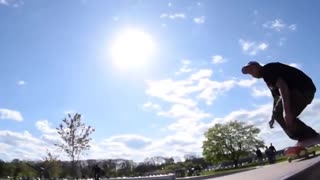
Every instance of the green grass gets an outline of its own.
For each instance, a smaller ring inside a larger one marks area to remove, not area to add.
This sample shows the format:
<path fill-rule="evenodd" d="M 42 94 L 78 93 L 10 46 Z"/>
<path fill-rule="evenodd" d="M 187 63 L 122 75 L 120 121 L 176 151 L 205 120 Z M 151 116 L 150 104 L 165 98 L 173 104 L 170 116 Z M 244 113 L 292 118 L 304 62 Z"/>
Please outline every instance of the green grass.
<path fill-rule="evenodd" d="M 311 151 L 315 150 L 316 152 L 319 151 L 320 151 L 320 146 L 318 146 L 310 148 L 310 152 Z"/>

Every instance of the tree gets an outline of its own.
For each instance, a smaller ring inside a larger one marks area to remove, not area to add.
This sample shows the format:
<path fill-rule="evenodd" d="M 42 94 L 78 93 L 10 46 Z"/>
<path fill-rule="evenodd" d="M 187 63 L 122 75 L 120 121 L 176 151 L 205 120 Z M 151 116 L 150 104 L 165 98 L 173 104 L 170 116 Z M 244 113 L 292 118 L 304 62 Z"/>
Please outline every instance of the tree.
<path fill-rule="evenodd" d="M 6 167 L 6 163 L 2 160 L 0 158 L 0 178 L 3 177 L 5 177 Z"/>
<path fill-rule="evenodd" d="M 94 131 L 94 130 L 91 126 L 87 126 L 83 123 L 82 122 L 81 115 L 77 113 L 73 116 L 72 117 L 69 113 L 67 117 L 68 118 L 63 119 L 63 121 L 58 128 L 56 128 L 58 133 L 62 139 L 62 143 L 58 144 L 54 144 L 57 146 L 62 150 L 70 157 L 71 161 L 72 172 L 72 176 L 75 177 L 75 168 L 80 156 L 83 152 L 90 149 L 90 147 L 89 143 L 91 140 L 90 136 Z"/>
<path fill-rule="evenodd" d="M 213 127 L 209 128 L 207 132 L 205 132 L 205 139 L 203 143 L 203 155 L 205 159 L 209 162 L 216 163 L 227 160 L 233 161 L 236 168 L 238 166 L 238 162 L 240 158 L 246 156 L 251 152 L 257 147 L 261 147 L 265 144 L 263 141 L 258 139 L 257 136 L 260 132 L 260 129 L 255 127 L 254 125 L 250 125 L 243 122 L 235 121 L 231 121 L 225 124 L 217 124 Z"/>
<path fill-rule="evenodd" d="M 44 162 L 44 164 L 43 162 L 45 168 L 48 172 L 48 176 L 47 178 L 51 177 L 52 178 L 59 178 L 60 174 L 62 171 L 60 161 L 58 160 L 58 156 L 57 156 L 53 154 L 47 150 L 46 154 L 47 155 L 42 158 Z"/>

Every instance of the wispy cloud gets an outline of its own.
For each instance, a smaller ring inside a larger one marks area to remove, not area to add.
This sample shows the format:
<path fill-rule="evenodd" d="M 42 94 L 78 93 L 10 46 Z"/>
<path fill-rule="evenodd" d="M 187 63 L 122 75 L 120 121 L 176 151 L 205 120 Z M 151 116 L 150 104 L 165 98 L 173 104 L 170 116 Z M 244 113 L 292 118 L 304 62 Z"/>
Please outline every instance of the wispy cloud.
<path fill-rule="evenodd" d="M 21 80 L 16 83 L 20 86 L 22 86 L 26 84 L 26 82 L 25 81 Z"/>
<path fill-rule="evenodd" d="M 160 111 L 162 110 L 162 109 L 160 105 L 150 102 L 145 103 L 143 105 L 143 109 L 147 110 L 151 109 L 149 110 Z"/>
<path fill-rule="evenodd" d="M 227 60 L 220 55 L 216 55 L 212 56 L 212 63 L 214 64 L 218 64 L 225 63 Z"/>
<path fill-rule="evenodd" d="M 251 41 L 240 39 L 239 42 L 241 46 L 243 52 L 247 54 L 252 55 L 252 56 L 255 55 L 260 52 L 263 51 L 267 50 L 269 46 L 267 43 L 263 42 L 258 42 L 260 43 L 253 41 Z"/>
<path fill-rule="evenodd" d="M 202 17 L 196 17 L 193 19 L 196 24 L 201 24 L 205 23 L 205 16 L 200 16 Z"/>
<path fill-rule="evenodd" d="M 119 21 L 120 18 L 117 16 L 115 16 L 111 19 L 113 19 L 113 21 Z"/>
<path fill-rule="evenodd" d="M 179 19 L 185 19 L 186 17 L 187 16 L 183 13 L 178 13 L 170 14 L 164 13 L 160 15 L 160 18 L 168 18 L 172 20 Z"/>
<path fill-rule="evenodd" d="M 296 24 L 287 25 L 283 20 L 278 18 L 279 19 L 271 20 L 273 21 L 268 21 L 265 23 L 263 25 L 264 28 L 271 29 L 279 32 L 287 29 L 293 31 L 295 31 L 297 27 Z"/>
<path fill-rule="evenodd" d="M 148 138 L 134 134 L 121 134 L 123 135 L 114 136 L 106 140 L 105 141 L 106 144 L 112 144 L 116 142 L 117 143 L 121 143 L 127 147 L 127 148 L 134 149 L 141 149 L 151 144 L 152 142 L 152 140 Z"/>
<path fill-rule="evenodd" d="M 188 73 L 192 71 L 192 68 L 190 67 L 191 63 L 191 61 L 186 59 L 184 59 L 181 61 L 182 67 L 179 69 L 180 70 L 175 73 L 177 75 L 184 73 Z"/>
<path fill-rule="evenodd" d="M 23 121 L 23 118 L 20 112 L 18 111 L 7 109 L 0 109 L 0 119 L 4 119 L 18 121 Z"/>
<path fill-rule="evenodd" d="M 289 25 L 288 28 L 293 31 L 295 31 L 297 27 L 296 24 L 291 24 L 293 25 Z"/>
<path fill-rule="evenodd" d="M 0 0 L 0 4 L 5 5 L 9 5 L 8 1 L 6 0 Z"/>
<path fill-rule="evenodd" d="M 278 44 L 280 47 L 284 45 L 287 39 L 285 37 L 281 37 L 279 40 Z"/>
<path fill-rule="evenodd" d="M 24 3 L 24 1 L 20 0 L 0 0 L 0 5 L 2 5 L 10 7 L 14 7 L 16 8 L 22 6 Z"/>

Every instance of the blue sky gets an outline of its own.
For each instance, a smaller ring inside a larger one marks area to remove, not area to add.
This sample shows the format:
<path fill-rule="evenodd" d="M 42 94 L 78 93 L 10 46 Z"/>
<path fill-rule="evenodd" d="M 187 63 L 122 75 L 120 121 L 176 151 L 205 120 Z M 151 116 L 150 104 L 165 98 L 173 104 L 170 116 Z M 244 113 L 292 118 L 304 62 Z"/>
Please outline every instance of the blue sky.
<path fill-rule="evenodd" d="M 27 159 L 38 159 L 48 149 L 54 151 L 53 143 L 60 141 L 54 130 L 69 111 L 82 113 L 84 122 L 95 127 L 96 131 L 93 135 L 92 148 L 84 158 L 126 158 L 141 162 L 145 158 L 160 155 L 168 157 L 182 157 L 189 152 L 201 155 L 201 147 L 205 130 L 217 123 L 236 119 L 256 124 L 262 131 L 259 136 L 268 144 L 272 142 L 278 149 L 294 143 L 281 130 L 277 124 L 275 129 L 270 130 L 267 123 L 270 117 L 272 99 L 263 82 L 241 74 L 240 68 L 252 59 L 264 63 L 278 61 L 295 66 L 303 70 L 313 79 L 315 84 L 319 86 L 319 40 L 320 26 L 318 22 L 320 3 L 316 1 L 279 1 L 211 1 L 155 1 L 139 0 L 113 1 L 91 0 L 48 1 L 0 0 L 0 60 L 1 69 L 0 74 L 0 159 L 9 160 L 14 158 Z M 320 130 L 319 117 L 320 98 L 317 92 L 315 99 L 302 115 L 307 123 Z M 145 61 L 138 63 L 141 58 L 131 56 L 119 60 L 112 50 L 118 42 L 122 55 L 133 53 L 125 47 L 136 48 L 138 53 Z M 128 37 L 124 42 L 120 41 L 121 37 Z"/>

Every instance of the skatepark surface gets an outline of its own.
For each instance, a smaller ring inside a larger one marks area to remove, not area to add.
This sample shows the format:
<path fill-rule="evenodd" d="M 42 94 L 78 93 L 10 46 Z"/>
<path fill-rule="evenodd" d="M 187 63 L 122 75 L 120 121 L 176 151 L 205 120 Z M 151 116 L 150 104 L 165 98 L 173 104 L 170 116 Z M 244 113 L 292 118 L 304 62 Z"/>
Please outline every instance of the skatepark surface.
<path fill-rule="evenodd" d="M 258 166 L 256 169 L 239 173 L 210 179 L 215 180 L 258 180 L 256 179 L 263 180 L 282 180 L 302 179 L 307 180 L 320 179 L 320 156 L 318 156 L 308 159 L 301 159 L 293 160 L 290 164 L 288 161 L 275 164 L 262 166 Z"/>

